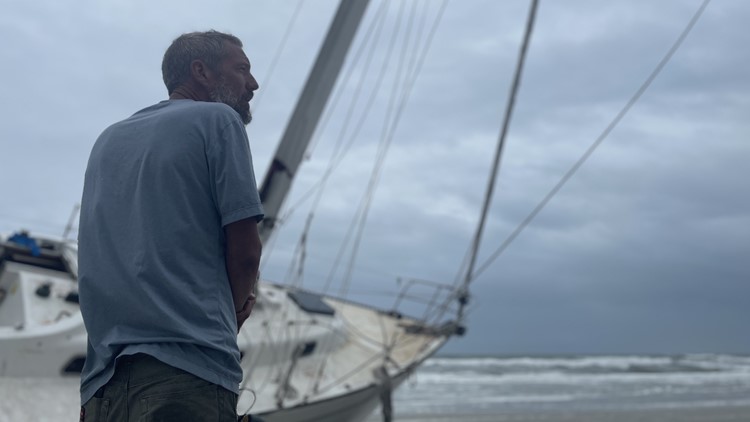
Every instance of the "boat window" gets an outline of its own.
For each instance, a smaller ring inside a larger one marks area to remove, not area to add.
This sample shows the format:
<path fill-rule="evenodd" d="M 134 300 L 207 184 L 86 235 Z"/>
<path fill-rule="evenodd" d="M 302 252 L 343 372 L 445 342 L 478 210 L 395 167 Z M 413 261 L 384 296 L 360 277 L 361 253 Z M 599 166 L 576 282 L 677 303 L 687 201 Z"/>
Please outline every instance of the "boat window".
<path fill-rule="evenodd" d="M 307 356 L 312 354 L 314 351 L 316 347 L 316 343 L 317 342 L 313 341 L 312 342 L 308 342 L 304 344 L 303 349 L 301 353 L 301 357 Z"/>

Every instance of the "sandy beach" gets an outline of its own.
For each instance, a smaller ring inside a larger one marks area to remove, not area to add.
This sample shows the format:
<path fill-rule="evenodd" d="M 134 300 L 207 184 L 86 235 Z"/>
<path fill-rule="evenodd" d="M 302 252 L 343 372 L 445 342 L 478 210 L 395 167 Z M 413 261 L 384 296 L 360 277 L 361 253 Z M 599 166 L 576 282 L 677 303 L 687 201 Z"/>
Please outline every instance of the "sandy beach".
<path fill-rule="evenodd" d="M 411 417 L 395 417 L 395 422 L 434 422 L 449 421 L 476 422 L 636 422 L 750 422 L 750 406 L 743 406 L 721 407 L 716 407 L 643 409 L 603 411 L 598 410 L 564 411 L 530 411 L 501 413 L 489 415 L 463 414 L 445 414 L 423 415 Z M 373 422 L 382 421 L 381 415 L 374 415 L 366 422 Z"/>
<path fill-rule="evenodd" d="M 727 355 L 696 355 L 692 356 L 622 356 L 431 358 L 412 379 L 393 395 L 394 421 L 401 422 L 627 422 L 750 422 L 750 357 Z M 69 421 L 77 420 L 79 410 L 78 377 L 42 378 L 0 378 L 0 422 L 33 420 L 38 422 Z M 378 409 L 366 422 L 381 422 L 383 418 Z"/>

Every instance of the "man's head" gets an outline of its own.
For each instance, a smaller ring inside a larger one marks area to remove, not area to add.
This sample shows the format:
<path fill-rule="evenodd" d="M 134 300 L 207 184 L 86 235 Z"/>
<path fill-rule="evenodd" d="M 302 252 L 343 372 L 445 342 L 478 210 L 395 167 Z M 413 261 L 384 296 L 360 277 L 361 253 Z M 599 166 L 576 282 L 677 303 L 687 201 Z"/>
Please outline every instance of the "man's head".
<path fill-rule="evenodd" d="M 165 53 L 162 65 L 163 78 L 170 97 L 183 98 L 190 98 L 201 101 L 208 101 L 225 103 L 239 113 L 246 125 L 252 118 L 249 107 L 249 103 L 254 91 L 258 89 L 258 84 L 250 72 L 250 64 L 242 49 L 242 42 L 235 36 L 211 30 L 206 32 L 196 32 L 184 34 L 174 40 Z"/>

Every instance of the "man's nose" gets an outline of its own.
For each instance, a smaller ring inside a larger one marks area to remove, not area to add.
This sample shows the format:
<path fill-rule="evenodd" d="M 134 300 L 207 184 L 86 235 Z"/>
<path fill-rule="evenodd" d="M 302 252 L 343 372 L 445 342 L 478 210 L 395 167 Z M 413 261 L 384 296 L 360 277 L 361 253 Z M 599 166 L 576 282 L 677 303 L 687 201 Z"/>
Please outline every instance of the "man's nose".
<path fill-rule="evenodd" d="M 255 90 L 259 89 L 259 85 L 257 81 L 251 73 L 248 78 L 247 84 L 248 90 L 253 91 L 257 91 Z"/>

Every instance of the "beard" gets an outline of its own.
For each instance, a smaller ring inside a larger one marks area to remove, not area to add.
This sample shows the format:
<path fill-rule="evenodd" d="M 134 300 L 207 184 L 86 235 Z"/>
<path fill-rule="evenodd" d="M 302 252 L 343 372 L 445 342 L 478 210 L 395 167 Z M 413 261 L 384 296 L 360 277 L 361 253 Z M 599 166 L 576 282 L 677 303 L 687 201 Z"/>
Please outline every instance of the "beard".
<path fill-rule="evenodd" d="M 226 104 L 236 111 L 240 116 L 242 121 L 246 125 L 250 123 L 252 119 L 252 115 L 249 106 L 249 102 L 242 96 L 235 93 L 226 83 L 225 79 L 220 77 L 219 81 L 212 91 L 209 92 L 209 96 L 212 101 Z"/>

